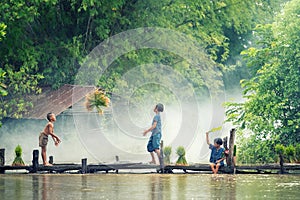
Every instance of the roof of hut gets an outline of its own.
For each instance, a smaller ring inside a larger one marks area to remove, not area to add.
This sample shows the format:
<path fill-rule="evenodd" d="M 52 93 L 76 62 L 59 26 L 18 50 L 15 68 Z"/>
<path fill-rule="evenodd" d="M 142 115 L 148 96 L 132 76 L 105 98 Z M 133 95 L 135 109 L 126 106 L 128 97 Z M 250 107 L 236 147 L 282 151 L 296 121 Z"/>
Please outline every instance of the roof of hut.
<path fill-rule="evenodd" d="M 34 107 L 25 114 L 24 113 L 23 118 L 34 119 L 45 119 L 47 113 L 51 112 L 57 115 L 58 115 L 72 106 L 78 102 L 85 97 L 88 93 L 93 91 L 96 88 L 93 86 L 87 86 L 71 85 L 67 84 L 56 90 L 46 89 L 43 89 L 43 92 L 32 100 L 33 102 Z"/>

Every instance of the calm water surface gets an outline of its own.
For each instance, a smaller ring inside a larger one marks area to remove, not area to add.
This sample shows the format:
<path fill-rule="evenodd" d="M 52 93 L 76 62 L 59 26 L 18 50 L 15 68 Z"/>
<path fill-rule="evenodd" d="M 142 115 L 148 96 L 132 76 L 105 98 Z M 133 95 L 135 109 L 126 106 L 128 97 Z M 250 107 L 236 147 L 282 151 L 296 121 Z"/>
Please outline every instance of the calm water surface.
<path fill-rule="evenodd" d="M 230 199 L 234 200 L 247 199 L 300 199 L 300 175 L 220 175 L 217 177 L 207 174 L 92 174 L 84 175 L 62 174 L 42 174 L 38 175 L 26 174 L 4 174 L 0 176 L 0 199 L 27 199 L 40 199 L 44 200 L 59 199 L 159 199 Z"/>

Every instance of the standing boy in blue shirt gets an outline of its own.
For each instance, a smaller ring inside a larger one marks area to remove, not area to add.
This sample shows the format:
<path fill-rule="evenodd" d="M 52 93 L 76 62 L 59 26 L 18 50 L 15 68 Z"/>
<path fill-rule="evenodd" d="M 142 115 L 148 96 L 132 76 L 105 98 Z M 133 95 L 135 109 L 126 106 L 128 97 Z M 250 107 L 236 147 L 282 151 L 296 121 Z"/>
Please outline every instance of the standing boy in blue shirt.
<path fill-rule="evenodd" d="M 152 133 L 147 146 L 147 149 L 150 154 L 152 159 L 150 162 L 150 164 L 156 164 L 155 158 L 154 156 L 154 152 L 156 153 L 159 161 L 160 161 L 160 142 L 162 134 L 161 127 L 162 127 L 161 123 L 161 119 L 160 112 L 163 112 L 164 108 L 163 104 L 160 104 L 160 103 L 155 106 L 154 111 L 156 114 L 153 119 L 152 124 L 152 126 L 148 129 L 144 131 L 143 135 L 146 136 L 147 133 L 151 131 Z"/>
<path fill-rule="evenodd" d="M 225 149 L 221 147 L 222 143 L 223 143 L 221 138 L 215 138 L 213 146 L 209 141 L 209 132 L 206 132 L 206 139 L 208 146 L 209 144 L 209 149 L 211 149 L 210 164 L 211 169 L 214 174 L 217 174 L 220 167 L 220 166 L 224 166 L 224 158 L 225 160 L 224 151 Z"/>

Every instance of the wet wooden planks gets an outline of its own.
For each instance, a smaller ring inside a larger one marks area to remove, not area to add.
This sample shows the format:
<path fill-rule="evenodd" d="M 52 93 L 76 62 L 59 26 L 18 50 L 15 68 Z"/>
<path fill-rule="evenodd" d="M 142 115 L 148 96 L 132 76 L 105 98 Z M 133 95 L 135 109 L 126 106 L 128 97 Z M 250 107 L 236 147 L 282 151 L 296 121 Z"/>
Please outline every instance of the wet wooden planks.
<path fill-rule="evenodd" d="M 52 166 L 48 166 L 38 165 L 36 171 L 33 171 L 33 166 L 9 166 L 11 165 L 0 166 L 0 170 L 3 173 L 10 170 L 25 170 L 31 173 L 63 173 L 67 172 L 82 173 L 90 173 L 105 172 L 107 173 L 111 171 L 118 173 L 120 169 L 121 170 L 144 170 L 145 174 L 149 170 L 155 169 L 158 173 L 172 173 L 180 171 L 184 173 L 195 172 L 202 172 L 211 173 L 211 170 L 208 164 L 195 164 L 187 166 L 169 165 L 165 166 L 162 171 L 159 165 L 154 165 L 142 163 L 123 163 L 119 164 L 116 163 L 112 164 L 92 164 L 86 165 L 85 171 L 82 164 L 55 164 Z M 236 174 L 255 173 L 271 173 L 272 170 L 274 174 L 280 172 L 280 164 L 267 164 L 269 165 L 243 166 L 236 166 Z M 300 164 L 285 164 L 284 167 L 287 173 L 295 173 L 292 171 L 300 171 Z M 222 173 L 233 173 L 233 169 L 229 167 L 223 167 L 218 170 Z"/>

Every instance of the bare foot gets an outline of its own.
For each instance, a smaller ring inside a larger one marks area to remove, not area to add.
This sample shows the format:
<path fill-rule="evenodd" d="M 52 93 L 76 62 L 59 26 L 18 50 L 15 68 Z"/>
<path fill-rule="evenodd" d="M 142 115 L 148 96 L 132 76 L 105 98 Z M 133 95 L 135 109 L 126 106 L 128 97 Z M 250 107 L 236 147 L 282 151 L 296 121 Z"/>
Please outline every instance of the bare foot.
<path fill-rule="evenodd" d="M 149 164 L 156 164 L 156 162 L 154 161 L 150 161 Z"/>
<path fill-rule="evenodd" d="M 53 166 L 53 165 L 49 163 L 45 163 L 44 166 Z"/>

